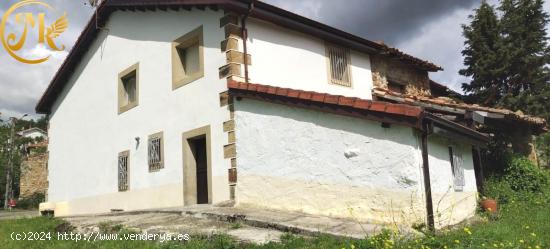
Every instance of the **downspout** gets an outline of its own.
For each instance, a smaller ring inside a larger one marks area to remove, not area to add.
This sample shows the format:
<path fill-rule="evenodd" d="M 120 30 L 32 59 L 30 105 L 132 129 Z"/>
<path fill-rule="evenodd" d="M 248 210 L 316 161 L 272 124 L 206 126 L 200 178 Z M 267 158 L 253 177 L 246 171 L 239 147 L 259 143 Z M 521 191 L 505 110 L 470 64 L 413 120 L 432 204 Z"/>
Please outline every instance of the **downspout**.
<path fill-rule="evenodd" d="M 245 82 L 249 84 L 249 77 L 247 52 L 247 48 L 248 32 L 246 26 L 246 21 L 251 13 L 252 13 L 255 7 L 255 0 L 252 0 L 249 5 L 249 7 L 247 13 L 242 17 L 241 22 L 242 31 L 243 47 L 243 54 L 244 52 L 243 59 L 244 66 Z"/>
<path fill-rule="evenodd" d="M 430 133 L 430 123 L 422 117 L 421 142 L 421 146 L 423 165 L 423 174 L 426 206 L 427 217 L 427 221 L 428 229 L 433 232 L 435 231 L 435 224 L 434 217 L 432 196 L 430 175 L 429 168 L 428 140 L 428 136 Z"/>

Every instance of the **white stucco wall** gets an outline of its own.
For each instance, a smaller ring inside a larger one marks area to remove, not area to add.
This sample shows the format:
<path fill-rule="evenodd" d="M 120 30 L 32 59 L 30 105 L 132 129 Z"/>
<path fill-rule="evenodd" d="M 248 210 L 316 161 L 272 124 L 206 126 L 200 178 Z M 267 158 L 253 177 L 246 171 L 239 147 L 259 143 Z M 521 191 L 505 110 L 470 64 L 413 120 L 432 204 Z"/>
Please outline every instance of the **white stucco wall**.
<path fill-rule="evenodd" d="M 183 11 L 177 12 L 116 12 L 112 14 L 106 27 L 99 35 L 76 69 L 63 93 L 54 106 L 50 121 L 49 202 L 60 202 L 63 210 L 59 214 L 72 214 L 108 211 L 112 208 L 135 209 L 183 205 L 182 133 L 207 125 L 211 125 L 212 145 L 213 203 L 229 199 L 227 172 L 229 161 L 223 157 L 223 145 L 227 143 L 227 135 L 223 132 L 222 123 L 229 119 L 228 109 L 219 106 L 219 93 L 227 90 L 226 81 L 218 78 L 218 68 L 225 63 L 225 56 L 220 50 L 220 43 L 224 38 L 223 30 L 218 25 L 224 11 Z M 203 24 L 204 40 L 205 76 L 190 84 L 172 91 L 171 42 Z M 117 106 L 117 86 L 119 73 L 139 61 L 139 106 L 118 116 Z M 150 174 L 147 163 L 147 143 L 148 135 L 164 131 L 165 159 L 165 169 Z M 117 193 L 117 153 L 130 149 L 130 168 L 129 172 L 130 192 Z M 136 137 L 140 137 L 140 144 L 136 145 Z"/>
<path fill-rule="evenodd" d="M 236 102 L 237 168 L 238 172 L 237 199 L 239 205 L 287 210 L 341 217 L 354 217 L 362 220 L 420 222 L 425 219 L 425 212 L 421 184 L 421 157 L 416 136 L 411 128 L 394 125 L 387 129 L 381 127 L 380 123 L 370 121 L 246 99 Z M 346 153 L 356 153 L 356 156 L 346 157 Z"/>
<path fill-rule="evenodd" d="M 429 153 L 430 173 L 435 220 L 437 228 L 455 224 L 475 214 L 475 209 L 477 205 L 477 191 L 471 146 L 455 140 L 451 142 L 449 139 L 435 136 L 430 136 L 428 149 Z M 448 149 L 449 145 L 453 145 L 455 150 L 459 150 L 462 154 L 464 171 L 465 185 L 462 191 L 455 191 L 453 184 L 453 174 Z"/>
<path fill-rule="evenodd" d="M 247 45 L 248 52 L 252 57 L 252 64 L 249 68 L 249 75 L 251 82 L 275 86 L 334 94 L 367 99 L 372 99 L 372 80 L 370 60 L 367 54 L 351 51 L 351 63 L 352 87 L 346 87 L 328 83 L 327 60 L 325 54 L 325 42 L 318 38 L 297 32 L 254 19 L 248 19 L 247 24 L 249 38 Z"/>

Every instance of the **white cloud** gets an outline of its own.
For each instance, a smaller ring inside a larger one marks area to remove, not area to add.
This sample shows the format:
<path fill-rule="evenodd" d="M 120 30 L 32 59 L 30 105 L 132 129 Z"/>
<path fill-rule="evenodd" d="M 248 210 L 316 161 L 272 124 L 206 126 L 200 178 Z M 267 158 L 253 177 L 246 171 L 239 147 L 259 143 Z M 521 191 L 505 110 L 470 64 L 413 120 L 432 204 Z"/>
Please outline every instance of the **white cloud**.
<path fill-rule="evenodd" d="M 40 64 L 34 65 L 25 64 L 17 61 L 8 55 L 8 53 L 0 46 L 0 62 L 2 66 L 0 70 L 0 119 L 6 119 L 11 116 L 20 116 L 24 113 L 30 113 L 31 117 L 35 117 L 34 107 L 61 64 L 64 60 L 80 33 L 92 12 L 89 7 L 84 6 L 84 0 L 80 1 L 68 0 L 50 0 L 49 3 L 56 8 L 56 12 L 46 14 L 46 25 L 53 23 L 63 12 L 67 11 L 69 22 L 69 28 L 56 40 L 56 44 L 64 44 L 66 47 L 65 51 L 57 52 L 49 49 L 43 45 L 36 45 L 36 30 L 31 30 L 28 36 L 26 44 L 21 51 L 16 52 L 26 58 L 36 59 L 51 56 L 48 61 Z M 9 32 L 17 33 L 22 27 L 22 25 L 12 25 Z M 1 3 L 2 12 L 11 4 Z"/>
<path fill-rule="evenodd" d="M 49 56 L 50 56 L 50 60 L 51 59 L 63 60 L 68 54 L 69 53 L 66 51 L 54 51 L 50 49 L 43 44 L 36 44 L 35 47 L 30 50 L 23 51 L 23 55 L 27 58 L 43 58 Z"/>

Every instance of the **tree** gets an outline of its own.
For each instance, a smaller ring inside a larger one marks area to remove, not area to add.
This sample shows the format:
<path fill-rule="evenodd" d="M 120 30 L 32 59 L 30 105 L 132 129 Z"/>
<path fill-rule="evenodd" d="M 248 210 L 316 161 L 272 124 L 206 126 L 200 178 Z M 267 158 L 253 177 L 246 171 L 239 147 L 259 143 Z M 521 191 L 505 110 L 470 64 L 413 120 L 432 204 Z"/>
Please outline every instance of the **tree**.
<path fill-rule="evenodd" d="M 505 55 L 504 59 L 506 66 L 506 94 L 500 103 L 503 106 L 512 109 L 521 110 L 534 115 L 542 116 L 548 119 L 550 118 L 550 105 L 547 104 L 550 99 L 550 69 L 547 67 L 550 62 L 550 48 L 546 30 L 546 26 L 549 21 L 549 15 L 543 11 L 543 0 L 502 0 L 499 10 L 502 11 L 503 15 L 500 21 L 501 25 L 501 36 L 503 40 L 502 54 Z"/>
<path fill-rule="evenodd" d="M 550 108 L 548 102 L 550 95 L 550 70 L 548 66 L 550 62 L 550 49 L 545 28 L 549 21 L 549 15 L 543 10 L 543 0 L 502 0 L 498 8 L 502 16 L 499 21 L 493 7 L 489 5 L 484 1 L 471 18 L 471 23 L 463 26 L 463 33 L 466 40 L 463 52 L 465 69 L 460 70 L 459 74 L 471 77 L 471 82 L 463 84 L 463 90 L 470 95 L 468 99 L 478 103 L 494 107 L 503 107 L 515 110 L 521 110 L 530 114 L 537 115 L 550 118 Z"/>
<path fill-rule="evenodd" d="M 550 49 L 546 30 L 546 26 L 549 22 L 549 15 L 543 10 L 543 0 L 501 0 L 497 11 L 484 1 L 470 18 L 471 22 L 467 25 L 463 25 L 463 34 L 466 40 L 463 52 L 465 69 L 460 70 L 460 74 L 471 78 L 471 82 L 463 84 L 463 89 L 467 95 L 466 101 L 494 107 L 502 107 L 514 110 L 520 110 L 528 114 L 540 116 L 550 120 L 550 79 Z M 496 127 L 486 127 L 488 133 L 496 134 L 487 151 L 488 161 L 494 164 L 504 157 L 508 152 L 509 144 L 517 142 L 515 138 L 506 133 L 517 132 L 514 127 L 509 127 L 512 131 L 503 131 Z M 538 148 L 539 152 L 548 152 L 550 147 L 549 140 L 540 138 Z"/>
<path fill-rule="evenodd" d="M 462 86 L 463 90 L 467 93 L 471 94 L 470 97 L 479 103 L 492 106 L 497 104 L 502 97 L 503 93 L 503 72 L 504 68 L 499 51 L 502 46 L 498 26 L 499 22 L 494 8 L 485 1 L 483 1 L 478 9 L 475 10 L 475 14 L 468 17 L 472 22 L 468 25 L 463 25 L 463 34 L 466 39 L 465 43 L 465 47 L 462 53 L 466 68 L 459 71 L 461 75 L 471 77 L 471 82 Z"/>
<path fill-rule="evenodd" d="M 8 139 L 10 137 L 11 123 L 7 117 L 6 120 L 0 121 L 0 206 L 3 206 L 4 202 L 4 195 L 6 183 L 6 170 L 8 163 L 9 152 Z M 32 139 L 15 136 L 15 149 L 12 156 L 13 164 L 13 168 L 12 177 L 15 197 L 18 197 L 19 189 L 19 182 L 21 169 L 20 168 L 22 157 L 21 150 L 25 144 L 36 142 Z M 37 127 L 46 130 L 48 123 L 46 117 L 42 117 L 37 120 L 26 120 L 22 119 L 17 121 L 15 124 L 15 130 L 18 131 L 32 127 Z"/>

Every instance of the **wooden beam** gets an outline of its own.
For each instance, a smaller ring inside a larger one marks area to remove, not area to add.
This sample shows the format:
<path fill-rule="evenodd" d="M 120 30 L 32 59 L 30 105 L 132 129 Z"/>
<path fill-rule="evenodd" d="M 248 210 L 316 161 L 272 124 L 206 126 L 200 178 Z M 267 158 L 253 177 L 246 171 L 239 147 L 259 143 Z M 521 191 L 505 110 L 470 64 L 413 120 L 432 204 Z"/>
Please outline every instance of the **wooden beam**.
<path fill-rule="evenodd" d="M 435 231 L 435 221 L 434 216 L 432 195 L 431 186 L 430 170 L 429 165 L 428 142 L 428 132 L 429 128 L 428 122 L 424 122 L 422 131 L 421 132 L 421 145 L 423 165 L 423 175 L 425 195 L 428 229 L 433 232 Z"/>
<path fill-rule="evenodd" d="M 481 157 L 481 153 L 479 147 L 475 146 L 472 147 L 472 152 L 474 167 L 474 171 L 476 179 L 476 183 L 478 192 L 482 197 L 484 194 L 484 176 Z"/>

